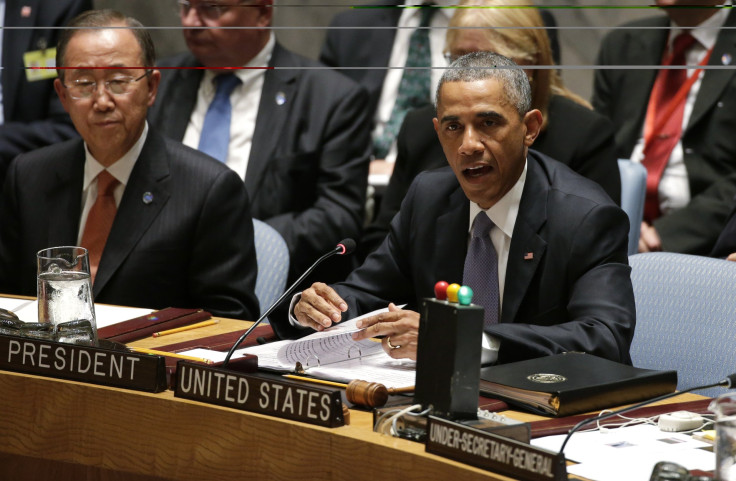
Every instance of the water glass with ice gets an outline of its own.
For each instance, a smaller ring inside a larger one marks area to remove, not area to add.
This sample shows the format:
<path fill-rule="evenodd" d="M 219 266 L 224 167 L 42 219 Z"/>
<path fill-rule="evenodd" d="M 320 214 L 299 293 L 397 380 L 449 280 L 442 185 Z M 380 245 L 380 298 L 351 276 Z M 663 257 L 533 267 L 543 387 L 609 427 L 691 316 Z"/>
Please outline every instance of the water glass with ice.
<path fill-rule="evenodd" d="M 37 255 L 38 271 L 37 293 L 39 322 L 54 325 L 54 333 L 58 334 L 58 325 L 75 321 L 85 321 L 89 323 L 89 340 L 82 340 L 97 345 L 97 335 L 96 324 L 90 277 L 88 253 L 84 247 L 53 247 L 39 251 Z"/>

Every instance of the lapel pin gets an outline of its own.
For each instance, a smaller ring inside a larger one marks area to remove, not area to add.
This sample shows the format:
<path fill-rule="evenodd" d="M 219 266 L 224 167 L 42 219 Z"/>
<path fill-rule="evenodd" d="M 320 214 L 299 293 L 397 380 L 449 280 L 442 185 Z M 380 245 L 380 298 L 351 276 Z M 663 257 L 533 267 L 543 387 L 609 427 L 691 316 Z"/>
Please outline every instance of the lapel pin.
<path fill-rule="evenodd" d="M 151 204 L 153 201 L 153 194 L 150 192 L 145 192 L 143 195 L 142 199 L 144 204 Z"/>
<path fill-rule="evenodd" d="M 524 255 L 524 260 L 533 260 L 533 252 L 529 252 Z"/>
<path fill-rule="evenodd" d="M 721 58 L 722 64 L 725 65 L 730 65 L 732 61 L 732 55 L 728 53 L 724 53 Z"/>
<path fill-rule="evenodd" d="M 275 100 L 276 104 L 280 106 L 285 104 L 286 102 L 286 96 L 284 92 L 279 91 L 275 96 Z"/>
<path fill-rule="evenodd" d="M 30 6 L 23 6 L 21 9 L 21 17 L 26 18 L 30 17 L 32 12 L 32 7 Z"/>

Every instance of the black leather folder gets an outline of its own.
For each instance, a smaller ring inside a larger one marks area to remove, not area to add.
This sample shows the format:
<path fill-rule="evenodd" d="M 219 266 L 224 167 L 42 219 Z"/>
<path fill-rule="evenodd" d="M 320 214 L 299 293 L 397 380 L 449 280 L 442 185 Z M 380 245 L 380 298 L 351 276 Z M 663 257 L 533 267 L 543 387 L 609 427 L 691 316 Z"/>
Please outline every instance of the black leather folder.
<path fill-rule="evenodd" d="M 634 403 L 675 391 L 677 384 L 677 372 L 645 369 L 619 363 L 584 353 L 566 353 L 546 357 L 484 368 L 481 370 L 480 391 L 482 395 L 501 399 L 519 408 L 543 415 L 558 417 Z"/>

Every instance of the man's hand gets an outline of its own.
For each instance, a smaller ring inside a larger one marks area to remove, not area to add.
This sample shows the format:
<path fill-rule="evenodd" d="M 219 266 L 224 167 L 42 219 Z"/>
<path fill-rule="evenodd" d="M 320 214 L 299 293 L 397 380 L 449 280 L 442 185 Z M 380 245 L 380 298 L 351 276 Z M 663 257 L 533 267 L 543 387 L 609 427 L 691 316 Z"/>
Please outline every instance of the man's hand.
<path fill-rule="evenodd" d="M 379 336 L 385 336 L 382 342 L 383 348 L 392 358 L 409 358 L 416 361 L 419 320 L 420 316 L 417 312 L 399 309 L 395 304 L 390 303 L 388 312 L 375 315 L 358 321 L 356 326 L 364 330 L 353 334 L 353 340 L 361 340 Z"/>
<path fill-rule="evenodd" d="M 726 260 L 731 261 L 736 261 L 736 253 L 731 253 L 726 259 Z"/>
<path fill-rule="evenodd" d="M 644 221 L 642 221 L 641 228 L 638 251 L 640 253 L 661 251 L 662 249 L 661 240 L 655 228 L 651 225 Z"/>
<path fill-rule="evenodd" d="M 347 306 L 343 299 L 330 287 L 323 283 L 316 282 L 309 288 L 302 292 L 301 298 L 294 308 L 294 316 L 301 325 L 321 331 L 335 323 L 341 322 L 341 313 L 347 311 Z"/>

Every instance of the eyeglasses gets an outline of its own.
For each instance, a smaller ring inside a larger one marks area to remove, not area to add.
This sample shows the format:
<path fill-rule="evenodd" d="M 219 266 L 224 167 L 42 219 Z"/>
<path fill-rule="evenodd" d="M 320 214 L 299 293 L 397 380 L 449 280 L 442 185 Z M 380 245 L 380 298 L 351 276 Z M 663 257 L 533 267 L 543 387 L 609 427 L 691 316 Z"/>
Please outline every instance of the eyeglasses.
<path fill-rule="evenodd" d="M 235 4 L 227 4 L 207 2 L 201 3 L 194 5 L 188 0 L 177 0 L 178 7 L 180 15 L 183 17 L 187 16 L 192 8 L 195 9 L 202 20 L 212 21 L 216 21 L 225 13 L 233 7 L 241 6 L 244 3 L 241 1 Z"/>
<path fill-rule="evenodd" d="M 112 95 L 121 96 L 131 93 L 133 89 L 133 83 L 139 81 L 150 74 L 151 70 L 147 70 L 144 74 L 137 78 L 130 76 L 118 76 L 104 81 L 104 87 L 106 91 Z M 69 85 L 63 84 L 70 94 L 71 98 L 79 100 L 91 98 L 97 90 L 98 81 L 89 80 L 74 80 Z"/>

